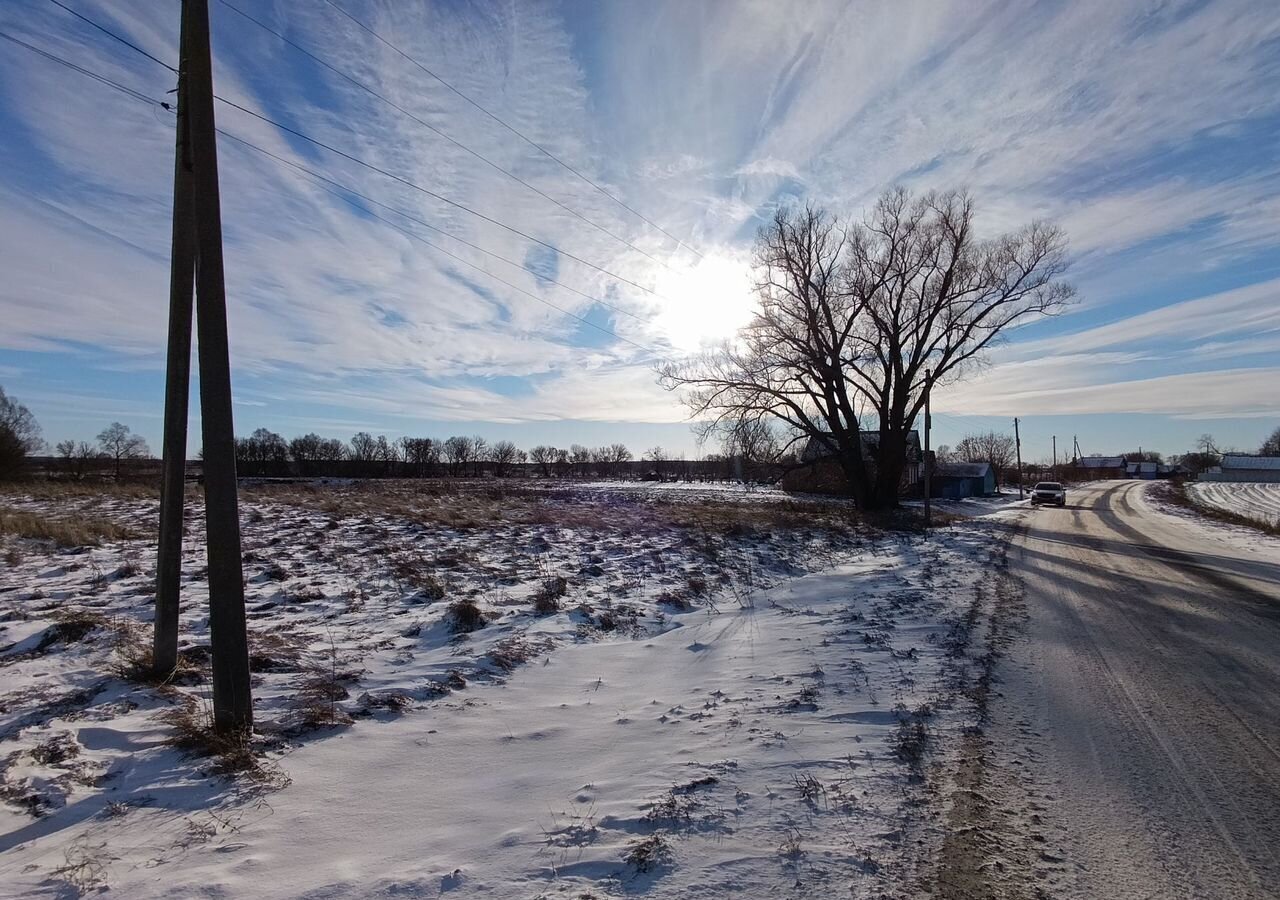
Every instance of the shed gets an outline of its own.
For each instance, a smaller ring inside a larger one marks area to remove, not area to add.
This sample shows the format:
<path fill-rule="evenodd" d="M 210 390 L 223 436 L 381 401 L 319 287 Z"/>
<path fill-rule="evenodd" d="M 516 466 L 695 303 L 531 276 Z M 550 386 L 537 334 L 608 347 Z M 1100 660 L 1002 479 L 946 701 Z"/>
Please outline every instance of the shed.
<path fill-rule="evenodd" d="M 996 493 L 996 481 L 994 468 L 987 462 L 954 462 L 937 464 L 931 478 L 931 496 L 949 499 L 961 499 L 969 497 L 978 497 Z"/>
<path fill-rule="evenodd" d="M 1221 465 L 1210 469 L 1199 476 L 1199 480 L 1221 482 L 1251 482 L 1280 483 L 1280 456 L 1262 456 L 1228 455 L 1222 458 Z"/>

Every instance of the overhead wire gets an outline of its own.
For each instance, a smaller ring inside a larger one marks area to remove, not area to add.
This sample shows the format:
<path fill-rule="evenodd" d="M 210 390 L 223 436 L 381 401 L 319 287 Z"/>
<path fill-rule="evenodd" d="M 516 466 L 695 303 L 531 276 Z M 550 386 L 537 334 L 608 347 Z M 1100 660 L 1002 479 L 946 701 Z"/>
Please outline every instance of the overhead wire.
<path fill-rule="evenodd" d="M 639 212 L 589 177 L 532 139 L 406 52 L 346 10 L 334 0 L 324 1 L 360 28 L 397 54 L 526 143 L 641 220 L 701 259 L 704 255 L 695 248 Z"/>
<path fill-rule="evenodd" d="M 219 0 L 222 5 L 249 21 L 313 61 L 437 135 L 580 220 L 616 241 L 653 261 L 670 268 L 667 263 L 586 216 L 455 138 L 442 129 L 430 123 L 353 76 L 315 54 L 264 22 L 236 6 L 228 0 Z"/>
<path fill-rule="evenodd" d="M 643 323 L 648 321 L 644 317 L 543 274 L 532 270 L 518 262 L 461 237 L 399 208 L 374 198 L 308 167 L 275 153 L 234 134 L 219 129 L 219 133 L 260 153 L 281 164 L 341 190 L 368 203 L 379 207 L 417 224 L 437 232 L 463 245 L 523 271 L 530 272 L 538 279 L 557 286 L 592 302 Z"/>
<path fill-rule="evenodd" d="M 632 340 L 557 305 L 424 238 L 369 210 L 361 208 L 359 204 L 330 189 L 325 189 L 360 209 L 363 213 L 381 221 L 400 232 L 486 275 L 490 278 L 544 305 L 585 325 L 660 358 L 662 354 L 653 348 Z M 22 40 L 1 30 L 0 37 L 128 96 L 138 102 L 174 113 L 173 105 L 165 101 L 157 100 L 143 93 Z M 282 161 L 289 162 L 264 149 L 221 128 L 216 131 L 223 136 Z M 368 199 L 357 192 L 302 167 L 296 167 L 362 199 Z"/>
<path fill-rule="evenodd" d="M 124 45 L 176 74 L 179 70 L 131 42 L 116 32 L 86 16 L 58 0 L 48 0 L 54 5 L 60 8 Z"/>
<path fill-rule="evenodd" d="M 669 302 L 675 302 L 651 288 L 569 252 L 559 247 L 457 201 L 444 196 L 410 180 L 335 147 L 257 111 L 216 94 L 215 100 L 327 151 L 384 176 L 489 223 L 627 285 Z M 127 41 L 117 38 L 140 54 L 174 72 L 177 70 Z M 86 17 L 78 16 L 101 30 L 109 31 Z"/>

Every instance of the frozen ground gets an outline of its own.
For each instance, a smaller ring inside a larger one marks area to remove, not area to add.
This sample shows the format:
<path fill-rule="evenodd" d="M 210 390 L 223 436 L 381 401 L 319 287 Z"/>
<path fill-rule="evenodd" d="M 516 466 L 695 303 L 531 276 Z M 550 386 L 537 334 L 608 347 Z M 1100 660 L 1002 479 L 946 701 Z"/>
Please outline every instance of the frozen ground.
<path fill-rule="evenodd" d="M 1280 484 L 1262 483 L 1196 482 L 1186 484 L 1187 494 L 1196 504 L 1241 516 L 1271 525 L 1280 525 Z"/>
<path fill-rule="evenodd" d="M 121 896 L 372 896 L 537 897 L 910 896 L 929 879 L 926 860 L 941 840 L 938 782 L 953 765 L 958 735 L 974 714 L 970 698 L 996 525 L 978 521 L 940 532 L 929 541 L 854 524 L 843 504 L 795 501 L 754 492 L 514 485 L 255 488 L 244 501 L 245 568 L 260 766 L 252 776 L 220 777 L 215 762 L 174 749 L 172 711 L 206 706 L 207 631 L 199 507 L 192 509 L 185 585 L 181 682 L 158 689 L 126 679 L 150 621 L 155 501 L 146 497 L 8 496 L 0 506 L 46 516 L 119 522 L 139 537 L 72 549 L 6 536 L 0 616 L 0 896 L 66 896 L 108 885 Z M 484 624 L 467 631 L 461 600 L 473 604 Z"/>

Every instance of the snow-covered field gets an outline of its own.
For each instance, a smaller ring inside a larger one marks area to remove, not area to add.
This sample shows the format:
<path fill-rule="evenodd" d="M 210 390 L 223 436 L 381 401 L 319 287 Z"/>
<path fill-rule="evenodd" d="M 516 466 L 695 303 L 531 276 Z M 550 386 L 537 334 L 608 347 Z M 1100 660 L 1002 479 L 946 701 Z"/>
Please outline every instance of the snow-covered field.
<path fill-rule="evenodd" d="M 366 486 L 275 486 L 248 490 L 243 500 L 245 569 L 257 729 L 255 770 L 232 777 L 216 774 L 217 762 L 174 747 L 175 716 L 197 722 L 207 705 L 207 624 L 200 507 L 193 501 L 184 585 L 183 670 L 174 684 L 155 688 L 125 677 L 148 638 L 154 571 L 154 498 L 102 495 L 0 497 L 0 510 L 124 525 L 138 537 L 60 549 L 33 539 L 0 535 L 0 896 L 66 895 L 108 886 L 121 896 L 337 897 L 912 896 L 938 838 L 937 784 L 973 711 L 966 699 L 997 525 L 977 519 L 931 537 L 877 531 L 853 521 L 843 503 L 797 502 L 771 492 L 590 486 L 383 484 Z"/>
<path fill-rule="evenodd" d="M 1280 484 L 1245 482 L 1194 482 L 1186 485 L 1187 495 L 1198 505 L 1240 515 L 1269 525 L 1280 525 Z"/>

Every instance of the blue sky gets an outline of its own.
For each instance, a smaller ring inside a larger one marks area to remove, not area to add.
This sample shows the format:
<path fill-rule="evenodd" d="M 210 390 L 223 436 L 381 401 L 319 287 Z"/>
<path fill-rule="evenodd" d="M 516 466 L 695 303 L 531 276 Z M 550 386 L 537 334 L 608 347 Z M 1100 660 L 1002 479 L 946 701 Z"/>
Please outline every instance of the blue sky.
<path fill-rule="evenodd" d="M 776 205 L 807 197 L 856 217 L 888 186 L 971 190 L 988 234 L 1046 217 L 1067 229 L 1080 301 L 1068 314 L 1018 329 L 973 378 L 937 398 L 936 444 L 1021 419 L 1027 459 L 1079 442 L 1086 453 L 1145 448 L 1178 453 L 1207 430 L 1224 444 L 1252 450 L 1280 421 L 1280 15 L 1273 2 L 846 3 L 708 2 L 339 3 L 417 59 L 701 254 L 700 258 L 512 135 L 318 0 L 234 2 L 325 60 L 624 240 L 608 236 L 328 71 L 213 0 L 215 80 L 218 92 L 652 290 L 635 288 L 224 107 L 217 109 L 221 127 L 510 260 L 507 265 L 403 218 L 399 226 L 465 259 L 449 258 L 231 140 L 220 144 L 237 430 L 433 435 L 475 433 L 528 445 L 613 442 L 697 453 L 680 401 L 655 385 L 653 363 L 730 335 L 750 314 L 750 238 Z M 90 438 L 112 420 L 125 421 L 159 447 L 173 135 L 171 118 L 0 40 L 0 385 L 33 409 L 49 440 Z M 11 0 L 0 7 L 0 29 L 158 98 L 173 86 L 171 75 L 45 0 Z M 176 60 L 178 0 L 64 0 L 162 59 Z M 539 302 L 539 298 L 617 334 L 605 334 Z"/>

